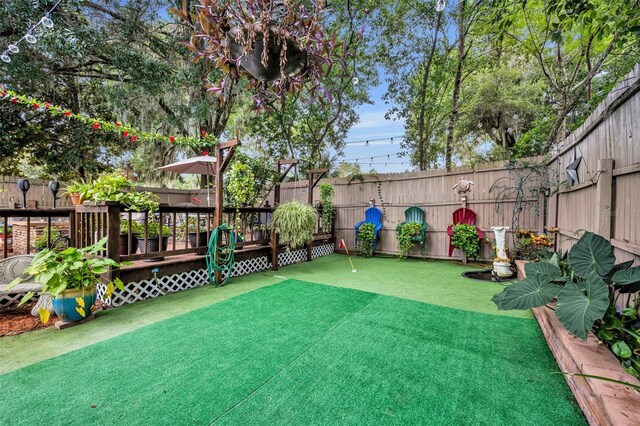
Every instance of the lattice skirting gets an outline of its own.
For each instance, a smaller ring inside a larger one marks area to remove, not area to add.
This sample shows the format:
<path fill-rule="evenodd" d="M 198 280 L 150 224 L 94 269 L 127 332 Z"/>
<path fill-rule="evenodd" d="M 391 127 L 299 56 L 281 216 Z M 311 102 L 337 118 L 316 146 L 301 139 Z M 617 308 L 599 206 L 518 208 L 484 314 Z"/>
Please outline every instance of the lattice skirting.
<path fill-rule="evenodd" d="M 98 286 L 98 299 L 103 302 L 105 306 L 116 307 L 167 294 L 201 286 L 207 284 L 209 280 L 206 269 L 200 269 L 172 275 L 162 276 L 155 279 L 144 280 L 125 284 L 125 291 L 115 291 L 110 300 L 105 300 L 105 285 Z M 238 262 L 234 265 L 232 276 L 239 276 L 271 269 L 272 265 L 267 255 Z M 278 254 L 279 266 L 285 266 L 306 260 L 306 249 L 287 252 Z M 334 253 L 334 244 L 326 244 L 312 248 L 312 257 L 315 258 Z"/>
<path fill-rule="evenodd" d="M 24 297 L 25 293 L 21 293 L 23 294 L 6 294 L 0 295 L 0 309 L 3 308 L 18 304 L 23 297 Z"/>

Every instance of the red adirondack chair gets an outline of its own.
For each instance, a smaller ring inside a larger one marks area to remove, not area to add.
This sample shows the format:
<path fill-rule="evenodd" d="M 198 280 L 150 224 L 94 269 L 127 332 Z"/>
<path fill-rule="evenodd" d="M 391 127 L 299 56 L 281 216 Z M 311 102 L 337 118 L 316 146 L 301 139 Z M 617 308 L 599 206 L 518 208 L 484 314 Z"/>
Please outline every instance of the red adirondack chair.
<path fill-rule="evenodd" d="M 462 224 L 475 225 L 477 215 L 474 211 L 468 208 L 459 208 L 453 212 L 453 224 L 448 226 L 447 233 L 450 239 L 449 246 L 449 257 L 453 256 L 454 246 L 452 245 L 453 231 L 453 226 L 458 224 Z M 480 241 L 485 238 L 484 232 L 476 226 L 476 228 L 478 235 Z"/>

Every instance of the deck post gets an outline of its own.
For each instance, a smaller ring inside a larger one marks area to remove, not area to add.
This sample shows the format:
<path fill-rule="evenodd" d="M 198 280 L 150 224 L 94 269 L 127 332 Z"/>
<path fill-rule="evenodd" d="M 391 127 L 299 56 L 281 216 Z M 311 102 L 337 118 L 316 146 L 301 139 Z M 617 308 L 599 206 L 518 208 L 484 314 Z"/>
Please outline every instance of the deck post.
<path fill-rule="evenodd" d="M 308 172 L 308 204 L 313 206 L 313 190 L 320 180 L 325 176 L 329 169 L 309 169 Z M 312 247 L 313 241 L 307 244 L 307 261 L 312 261 Z"/>
<path fill-rule="evenodd" d="M 216 164 L 215 177 L 216 189 L 214 221 L 214 227 L 217 228 L 222 224 L 223 218 L 223 175 L 233 156 L 235 147 L 241 143 L 236 139 L 235 139 L 219 144 L 216 148 Z M 222 281 L 222 275 L 220 271 L 216 271 L 216 280 L 218 283 Z M 217 257 L 214 262 L 219 263 Z M 226 156 L 224 151 L 228 151 Z"/>
<path fill-rule="evenodd" d="M 275 167 L 278 177 L 274 189 L 274 199 L 273 206 L 274 210 L 280 203 L 281 190 L 280 186 L 282 182 L 286 177 L 290 170 L 300 162 L 294 159 L 285 160 L 281 159 L 275 162 Z M 272 226 L 270 239 L 272 268 L 275 271 L 279 269 L 278 260 L 278 236 L 273 227 Z M 282 172 L 282 165 L 287 165 L 287 168 Z"/>

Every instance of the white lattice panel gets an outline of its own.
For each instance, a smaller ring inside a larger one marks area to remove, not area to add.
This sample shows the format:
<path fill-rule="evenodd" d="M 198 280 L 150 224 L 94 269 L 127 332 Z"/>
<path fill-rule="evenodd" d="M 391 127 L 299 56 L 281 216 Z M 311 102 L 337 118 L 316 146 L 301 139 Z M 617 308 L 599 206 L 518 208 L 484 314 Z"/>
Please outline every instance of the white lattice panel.
<path fill-rule="evenodd" d="M 17 305 L 23 297 L 25 294 L 23 293 L 21 294 L 4 294 L 0 296 L 0 308 L 4 308 L 13 305 Z"/>
<path fill-rule="evenodd" d="M 334 244 L 326 244 L 318 246 L 312 248 L 312 258 L 314 259 L 318 257 L 329 255 L 333 253 L 334 253 Z"/>
<path fill-rule="evenodd" d="M 301 262 L 307 259 L 307 249 L 299 249 L 301 250 L 290 251 L 288 252 L 286 251 L 278 254 L 278 262 L 279 266 L 286 266 L 292 264 Z"/>
<path fill-rule="evenodd" d="M 125 291 L 115 291 L 110 301 L 104 301 L 105 288 L 102 284 L 98 288 L 98 298 L 108 306 L 116 307 L 155 297 L 161 296 L 170 293 L 184 290 L 201 286 L 210 283 L 206 269 L 200 269 L 166 276 L 162 276 L 155 279 L 144 280 L 125 284 Z M 256 258 L 248 259 L 235 263 L 232 276 L 239 276 L 270 269 L 272 265 L 266 256 Z"/>

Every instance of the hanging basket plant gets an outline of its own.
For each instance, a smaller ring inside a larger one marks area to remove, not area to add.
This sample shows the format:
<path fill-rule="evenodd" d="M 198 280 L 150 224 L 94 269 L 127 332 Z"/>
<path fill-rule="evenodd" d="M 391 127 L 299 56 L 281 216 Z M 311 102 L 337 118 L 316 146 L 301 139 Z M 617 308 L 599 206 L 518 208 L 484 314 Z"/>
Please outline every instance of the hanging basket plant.
<path fill-rule="evenodd" d="M 307 84 L 309 98 L 322 97 L 331 99 L 331 95 L 323 83 L 326 77 L 338 73 L 347 76 L 349 72 L 346 62 L 351 55 L 348 42 L 339 40 L 336 35 L 329 32 L 321 22 L 326 12 L 322 1 L 311 3 L 300 0 L 201 0 L 196 6 L 191 8 L 189 3 L 184 0 L 182 9 L 172 9 L 173 13 L 183 20 L 192 30 L 192 35 L 186 47 L 195 53 L 195 61 L 204 60 L 230 77 L 234 83 L 242 77 L 246 78 L 257 108 L 263 108 L 277 100 L 283 102 L 288 93 L 297 92 Z M 225 93 L 225 78 L 220 82 L 210 84 L 210 91 L 223 97 Z"/>

